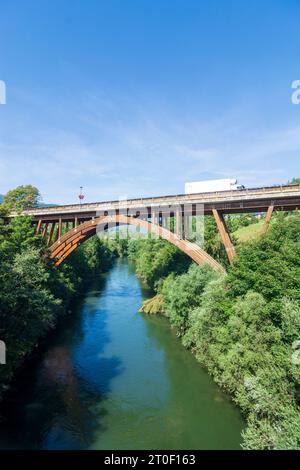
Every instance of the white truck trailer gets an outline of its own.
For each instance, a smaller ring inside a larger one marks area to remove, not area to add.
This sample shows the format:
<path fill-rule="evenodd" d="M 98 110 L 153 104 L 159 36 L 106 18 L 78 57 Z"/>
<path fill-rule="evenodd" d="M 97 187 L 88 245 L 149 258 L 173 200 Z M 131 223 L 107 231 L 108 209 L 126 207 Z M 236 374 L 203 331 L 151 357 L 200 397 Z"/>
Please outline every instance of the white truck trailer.
<path fill-rule="evenodd" d="M 215 180 L 209 180 L 185 183 L 185 194 L 189 194 L 204 193 L 211 192 L 228 191 L 244 189 L 244 186 L 239 185 L 236 179 L 219 179 Z"/>

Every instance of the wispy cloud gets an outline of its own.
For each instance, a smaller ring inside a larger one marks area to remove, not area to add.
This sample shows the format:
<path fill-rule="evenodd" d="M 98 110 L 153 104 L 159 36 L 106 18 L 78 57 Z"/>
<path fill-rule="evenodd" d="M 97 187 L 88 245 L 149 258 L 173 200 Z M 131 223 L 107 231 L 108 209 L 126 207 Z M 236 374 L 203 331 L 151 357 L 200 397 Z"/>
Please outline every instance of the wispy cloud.
<path fill-rule="evenodd" d="M 0 146 L 0 193 L 20 184 L 32 183 L 39 187 L 46 201 L 59 203 L 76 201 L 79 185 L 85 186 L 86 200 L 101 200 L 125 195 L 129 197 L 183 192 L 184 181 L 218 177 L 238 177 L 242 183 L 251 186 L 284 182 L 299 171 L 300 127 L 295 126 L 264 130 L 243 124 L 241 109 L 236 112 L 231 110 L 210 122 L 199 115 L 191 116 L 187 119 L 172 115 L 171 111 L 161 105 L 124 96 L 120 97 L 94 91 L 86 94 L 76 103 L 45 104 L 46 115 L 41 117 L 34 115 L 28 120 L 18 124 L 17 132 L 14 132 L 13 121 L 6 122 L 4 137 Z M 56 111 L 59 118 L 56 123 L 50 122 Z"/>

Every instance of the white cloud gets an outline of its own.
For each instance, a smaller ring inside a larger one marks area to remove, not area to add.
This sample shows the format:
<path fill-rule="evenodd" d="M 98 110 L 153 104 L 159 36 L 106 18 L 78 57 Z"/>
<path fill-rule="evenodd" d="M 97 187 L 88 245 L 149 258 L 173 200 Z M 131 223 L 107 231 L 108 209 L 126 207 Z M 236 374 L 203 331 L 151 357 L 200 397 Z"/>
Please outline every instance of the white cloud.
<path fill-rule="evenodd" d="M 148 195 L 178 193 L 183 191 L 185 180 L 230 176 L 237 177 L 245 184 L 253 186 L 285 182 L 288 178 L 299 175 L 300 127 L 284 126 L 278 130 L 262 130 L 242 123 L 241 111 L 235 113 L 231 110 L 210 122 L 198 116 L 192 116 L 188 119 L 178 118 L 154 103 L 144 103 L 124 97 L 112 97 L 94 92 L 90 95 L 85 95 L 84 102 L 78 103 L 71 109 L 65 104 L 65 116 L 61 105 L 58 113 L 60 117 L 53 127 L 46 118 L 55 113 L 55 107 L 50 109 L 46 117 L 33 116 L 15 131 L 13 119 L 5 125 L 5 137 L 0 145 L 0 194 L 20 184 L 32 183 L 40 188 L 45 201 L 59 203 L 76 202 L 79 186 L 83 184 L 87 200 L 100 200 L 118 197 L 126 193 L 128 197 Z"/>

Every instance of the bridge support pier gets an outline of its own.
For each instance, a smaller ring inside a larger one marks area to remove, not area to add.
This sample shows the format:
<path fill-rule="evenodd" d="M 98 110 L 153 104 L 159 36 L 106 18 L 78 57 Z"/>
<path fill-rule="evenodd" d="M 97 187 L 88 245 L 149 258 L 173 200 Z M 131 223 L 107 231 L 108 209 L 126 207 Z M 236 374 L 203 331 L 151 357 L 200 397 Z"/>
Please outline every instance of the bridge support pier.
<path fill-rule="evenodd" d="M 214 208 L 212 211 L 220 234 L 221 238 L 226 250 L 229 261 L 232 264 L 236 254 L 234 246 L 231 240 L 230 235 L 226 226 L 226 225 L 223 214 Z"/>
<path fill-rule="evenodd" d="M 59 238 L 59 229 L 58 224 L 55 224 L 55 228 L 54 241 L 55 243 Z"/>
<path fill-rule="evenodd" d="M 62 235 L 62 220 L 60 217 L 58 224 L 58 239 L 60 239 Z"/>
<path fill-rule="evenodd" d="M 263 229 L 263 233 L 266 233 L 268 230 L 270 222 L 274 209 L 274 205 L 270 205 L 266 214 L 266 218 L 264 222 Z"/>
<path fill-rule="evenodd" d="M 51 225 L 49 234 L 47 244 L 47 246 L 50 246 L 51 244 L 54 231 L 56 223 L 54 221 Z"/>
<path fill-rule="evenodd" d="M 37 235 L 41 232 L 40 231 L 42 223 L 42 219 L 39 219 L 37 225 L 36 231 L 36 235 Z"/>
<path fill-rule="evenodd" d="M 42 234 L 42 238 L 44 238 L 46 236 L 48 227 L 48 223 L 45 223 L 43 229 Z"/>

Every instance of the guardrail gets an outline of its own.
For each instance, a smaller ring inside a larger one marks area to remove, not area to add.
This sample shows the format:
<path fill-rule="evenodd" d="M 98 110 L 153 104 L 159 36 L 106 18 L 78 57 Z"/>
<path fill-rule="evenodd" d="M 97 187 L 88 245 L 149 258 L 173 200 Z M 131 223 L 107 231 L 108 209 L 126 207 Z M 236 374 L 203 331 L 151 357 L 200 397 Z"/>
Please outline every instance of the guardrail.
<path fill-rule="evenodd" d="M 85 212 L 97 210 L 109 206 L 114 208 L 123 206 L 126 207 L 152 206 L 160 204 L 185 203 L 202 203 L 238 200 L 247 200 L 271 197 L 276 194 L 277 197 L 294 196 L 300 196 L 300 184 L 293 184 L 289 185 L 276 186 L 257 188 L 248 188 L 240 190 L 220 191 L 205 193 L 189 194 L 169 195 L 144 198 L 136 198 L 125 200 L 115 200 L 90 203 L 78 204 L 60 205 L 48 207 L 28 209 L 22 213 L 31 215 L 43 214 L 48 214 L 60 212 Z M 11 213 L 11 217 L 18 215 L 15 213 Z"/>

